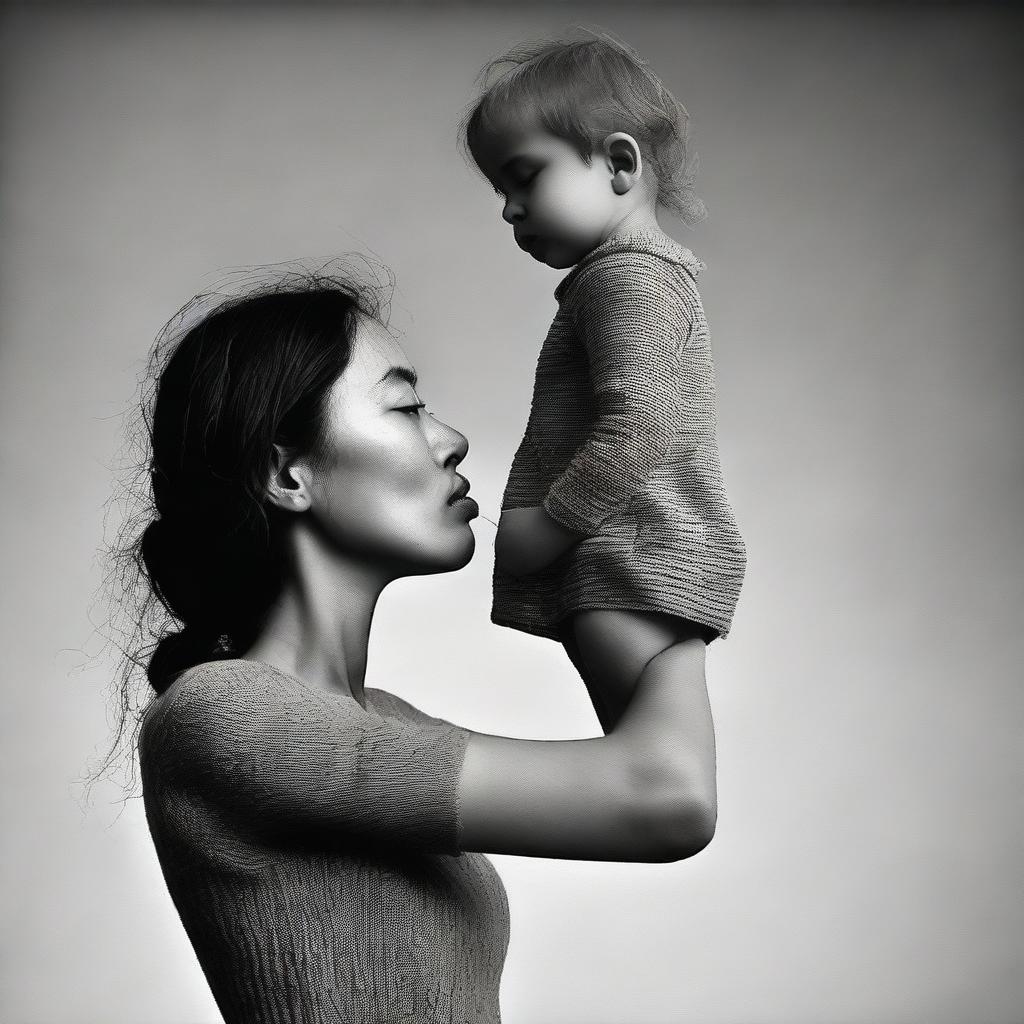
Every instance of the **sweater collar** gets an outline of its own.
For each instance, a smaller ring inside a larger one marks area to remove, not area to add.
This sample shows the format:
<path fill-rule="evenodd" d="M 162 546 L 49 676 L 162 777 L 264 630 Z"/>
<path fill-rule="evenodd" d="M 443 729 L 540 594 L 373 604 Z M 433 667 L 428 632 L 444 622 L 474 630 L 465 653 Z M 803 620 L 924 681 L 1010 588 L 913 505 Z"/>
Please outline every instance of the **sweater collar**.
<path fill-rule="evenodd" d="M 608 255 L 626 252 L 635 252 L 656 256 L 682 267 L 694 277 L 706 266 L 693 252 L 663 233 L 646 230 L 638 230 L 611 237 L 590 252 L 564 277 L 555 290 L 555 298 L 560 301 L 568 287 L 584 267 L 588 266 L 594 261 Z"/>

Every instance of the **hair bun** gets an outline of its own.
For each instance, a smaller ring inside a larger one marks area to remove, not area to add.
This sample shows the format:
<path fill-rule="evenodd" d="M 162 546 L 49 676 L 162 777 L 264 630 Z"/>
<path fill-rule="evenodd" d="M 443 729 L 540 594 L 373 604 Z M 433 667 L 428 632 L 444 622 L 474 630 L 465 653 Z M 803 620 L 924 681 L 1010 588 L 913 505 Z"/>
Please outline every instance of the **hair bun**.
<path fill-rule="evenodd" d="M 181 631 L 167 636 L 160 640 L 151 657 L 147 670 L 147 677 L 157 694 L 163 693 L 181 672 L 201 662 L 225 656 L 219 648 L 219 638 L 215 631 L 206 630 L 193 626 L 187 626 Z"/>
<path fill-rule="evenodd" d="M 212 621 L 215 610 L 209 599 L 210 588 L 204 585 L 203 574 L 203 533 L 164 515 L 148 524 L 142 536 L 141 553 L 150 581 L 160 598 L 172 613 L 188 627 L 201 627 Z"/>

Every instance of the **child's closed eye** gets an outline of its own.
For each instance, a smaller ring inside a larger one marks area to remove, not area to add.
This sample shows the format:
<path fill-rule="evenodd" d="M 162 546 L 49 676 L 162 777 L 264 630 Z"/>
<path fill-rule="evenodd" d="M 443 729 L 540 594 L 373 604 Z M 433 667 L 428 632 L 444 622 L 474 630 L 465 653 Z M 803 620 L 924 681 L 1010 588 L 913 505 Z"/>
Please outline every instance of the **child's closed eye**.
<path fill-rule="evenodd" d="M 542 167 L 518 169 L 507 178 L 507 187 L 504 188 L 497 184 L 492 186 L 496 195 L 503 200 L 507 199 L 509 193 L 528 189 L 542 171 Z"/>
<path fill-rule="evenodd" d="M 532 170 L 521 172 L 516 176 L 514 183 L 517 188 L 526 188 L 536 179 L 540 171 L 540 168 Z"/>

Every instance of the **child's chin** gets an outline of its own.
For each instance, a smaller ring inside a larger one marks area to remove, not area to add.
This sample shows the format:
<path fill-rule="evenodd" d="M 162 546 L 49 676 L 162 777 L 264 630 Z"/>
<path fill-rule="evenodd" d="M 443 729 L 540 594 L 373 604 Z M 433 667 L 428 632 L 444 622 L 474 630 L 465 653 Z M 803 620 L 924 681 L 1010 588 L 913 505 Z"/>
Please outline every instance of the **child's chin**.
<path fill-rule="evenodd" d="M 555 252 L 547 252 L 547 253 L 536 255 L 535 259 L 553 269 L 567 269 L 575 265 L 578 260 L 571 257 L 568 254 Z"/>

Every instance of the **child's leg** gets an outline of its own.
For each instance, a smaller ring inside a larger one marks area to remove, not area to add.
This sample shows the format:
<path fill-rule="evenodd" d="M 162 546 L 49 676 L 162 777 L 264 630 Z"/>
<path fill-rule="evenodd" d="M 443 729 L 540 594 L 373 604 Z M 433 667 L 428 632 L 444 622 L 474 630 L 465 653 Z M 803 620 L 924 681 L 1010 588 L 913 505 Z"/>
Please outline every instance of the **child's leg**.
<path fill-rule="evenodd" d="M 613 729 L 628 705 L 645 670 L 671 671 L 670 658 L 661 657 L 675 645 L 697 637 L 706 642 L 712 634 L 707 628 L 667 614 L 603 609 L 579 612 L 563 625 L 561 636 L 564 648 L 586 684 L 603 730 L 608 733 Z M 706 706 L 707 697 L 702 674 L 700 680 L 680 680 L 680 686 L 693 686 L 697 705 L 702 694 Z"/>
<path fill-rule="evenodd" d="M 604 695 L 592 678 L 589 670 L 583 659 L 582 653 L 575 637 L 575 632 L 572 619 L 562 622 L 560 629 L 560 638 L 566 652 L 586 686 L 599 721 L 606 734 L 610 731 L 609 718 L 609 710 L 606 705 Z"/>

